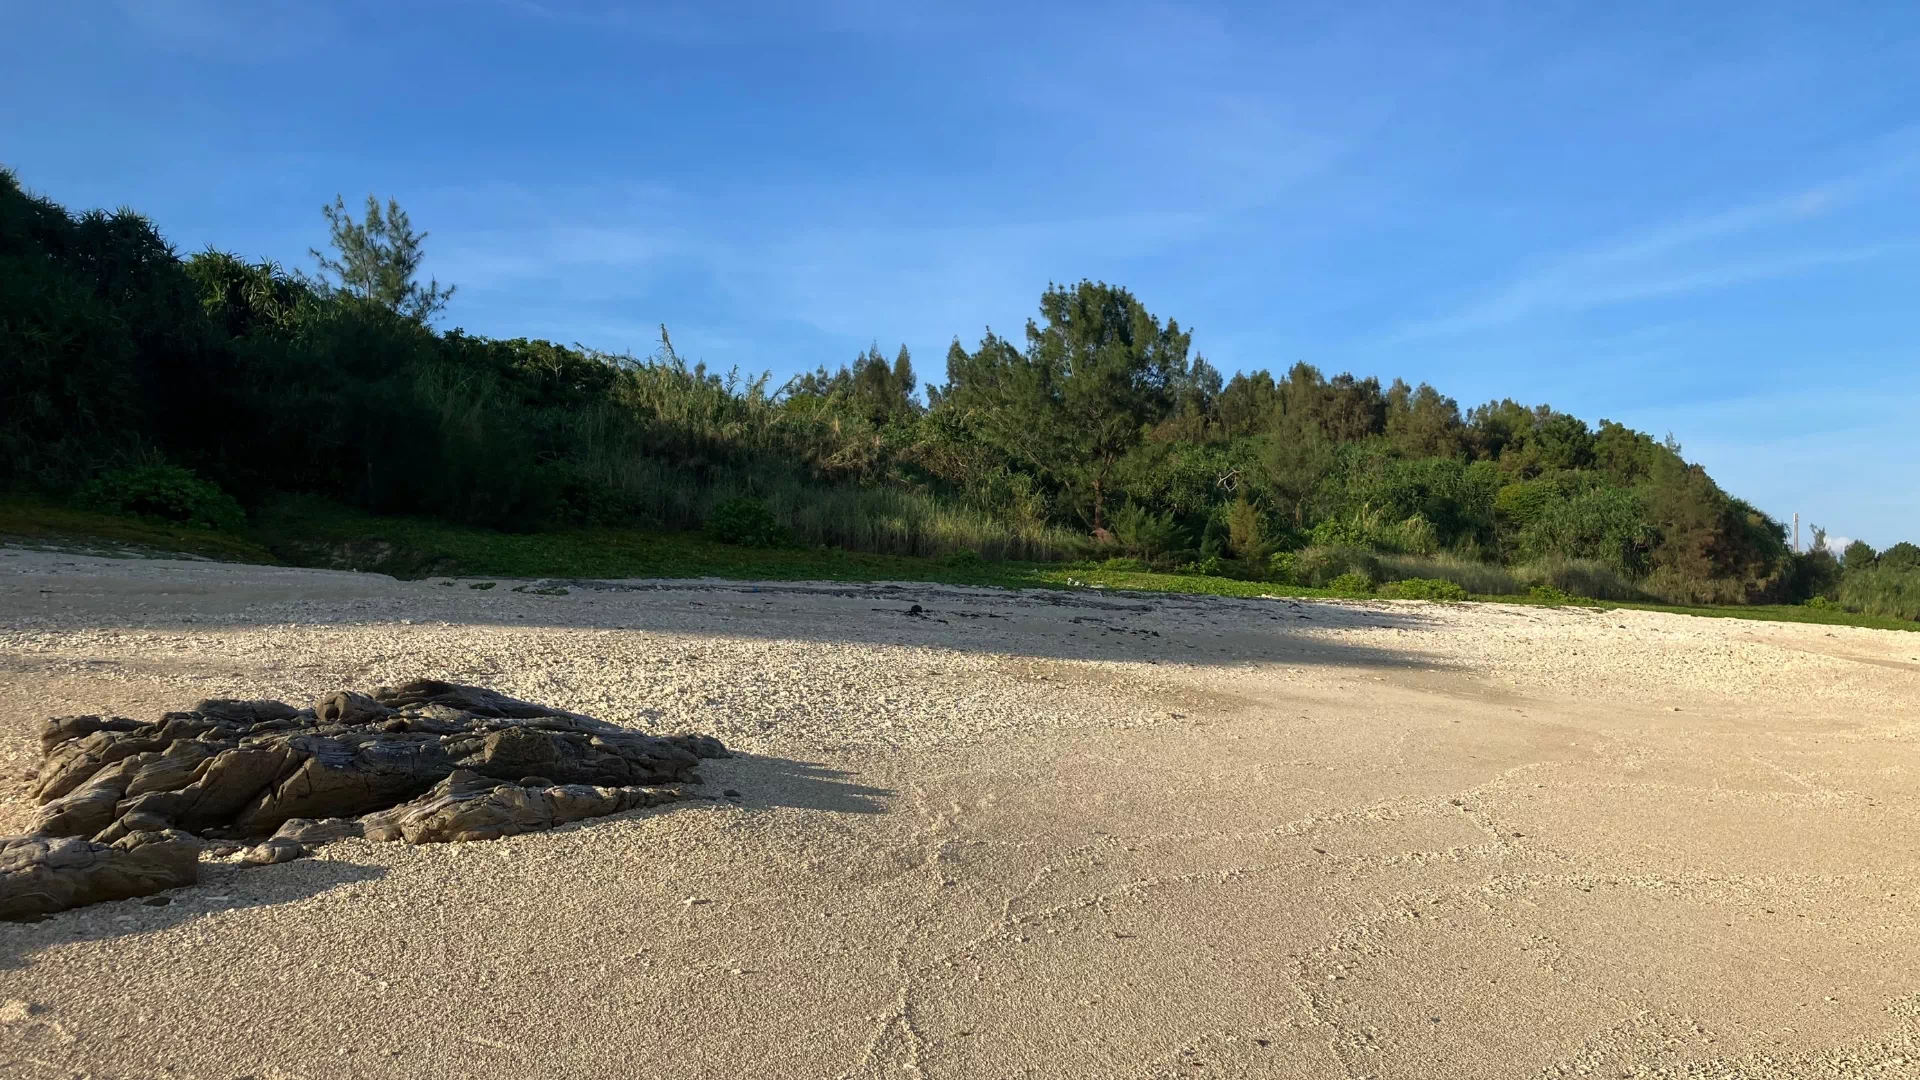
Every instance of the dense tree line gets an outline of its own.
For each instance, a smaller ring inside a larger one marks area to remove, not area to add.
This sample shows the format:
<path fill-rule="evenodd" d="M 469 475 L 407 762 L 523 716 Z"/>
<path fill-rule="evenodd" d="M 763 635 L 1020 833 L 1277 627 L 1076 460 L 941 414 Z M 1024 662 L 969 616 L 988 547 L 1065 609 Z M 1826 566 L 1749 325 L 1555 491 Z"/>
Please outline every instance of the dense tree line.
<path fill-rule="evenodd" d="M 721 501 L 755 498 L 798 540 L 871 550 L 1032 558 L 1124 557 L 1154 565 L 1260 577 L 1376 565 L 1378 559 L 1428 560 L 1430 567 L 1576 565 L 1637 592 L 1679 601 L 1758 602 L 1824 597 L 1861 606 L 1862 582 L 1920 579 L 1916 549 L 1793 555 L 1780 524 L 1721 489 L 1671 441 L 1507 399 L 1464 410 L 1431 386 L 1323 373 L 1306 364 L 1221 378 L 1175 321 L 1159 319 L 1125 289 L 1093 281 L 1048 288 L 1019 342 L 989 332 L 973 347 L 951 346 L 942 383 L 921 388 L 905 347 L 890 359 L 875 346 L 841 369 L 809 372 L 782 386 L 684 363 L 664 331 L 652 356 L 618 356 L 541 341 L 488 339 L 430 325 L 452 290 L 417 280 L 422 241 L 398 205 L 373 202 L 356 222 L 341 201 L 326 209 L 335 247 L 313 276 L 211 250 L 183 258 L 132 211 L 72 215 L 0 173 L 0 346 L 8 388 L 0 405 L 0 484 L 59 496 L 128 482 L 128 469 L 187 469 L 249 507 L 286 492 L 320 496 L 364 508 L 516 530 L 591 524 L 699 527 Z"/>

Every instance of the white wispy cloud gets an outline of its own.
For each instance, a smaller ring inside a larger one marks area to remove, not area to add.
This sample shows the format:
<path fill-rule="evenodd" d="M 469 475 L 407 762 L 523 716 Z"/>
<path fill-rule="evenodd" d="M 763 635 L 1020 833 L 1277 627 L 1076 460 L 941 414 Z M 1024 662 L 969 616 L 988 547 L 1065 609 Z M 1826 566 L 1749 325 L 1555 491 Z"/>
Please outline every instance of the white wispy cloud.
<path fill-rule="evenodd" d="M 121 0 L 116 6 L 120 23 L 144 42 L 197 57 L 258 65 L 275 62 L 333 40 L 341 29 L 338 14 L 321 5 L 267 5 L 224 3 L 217 0 Z"/>
<path fill-rule="evenodd" d="M 1174 246 L 1208 223 L 1204 214 L 1177 211 L 1093 216 L 1066 220 L 957 226 L 852 229 L 818 226 L 791 231 L 763 247 L 733 252 L 719 271 L 741 298 L 764 297 L 793 317 L 829 333 L 856 336 L 876 334 L 887 340 L 927 339 L 938 326 L 947 334 L 977 335 L 988 320 L 1001 333 L 1017 333 L 1044 282 L 1074 280 Z"/>
<path fill-rule="evenodd" d="M 1861 536 L 1880 547 L 1915 535 L 1920 516 L 1920 463 L 1898 451 L 1906 443 L 1907 420 L 1920 406 L 1920 380 L 1910 376 L 1894 353 L 1879 377 L 1846 384 L 1815 383 L 1730 395 L 1715 401 L 1666 404 L 1649 398 L 1646 406 L 1625 411 L 1616 419 L 1645 431 L 1679 431 L 1688 460 L 1700 462 L 1724 489 L 1744 496 L 1781 522 L 1800 512 L 1804 542 L 1811 543 L 1811 524 L 1830 525 L 1829 546 L 1837 551 Z"/>
<path fill-rule="evenodd" d="M 1920 128 L 1903 128 L 1859 149 L 1866 164 L 1823 184 L 1705 214 L 1656 225 L 1607 245 L 1548 257 L 1487 290 L 1450 313 L 1409 323 L 1386 336 L 1387 344 L 1450 337 L 1492 329 L 1542 315 L 1570 313 L 1649 298 L 1725 288 L 1749 282 L 1787 277 L 1912 249 L 1913 244 L 1899 241 L 1808 248 L 1805 237 L 1820 220 L 1905 186 L 1920 167 Z"/>
<path fill-rule="evenodd" d="M 451 243 L 434 255 L 434 271 L 473 289 L 506 288 L 518 283 L 583 272 L 603 273 L 607 270 L 645 266 L 688 250 L 687 240 L 669 230 L 643 227 L 594 227 L 580 223 L 518 230 L 492 230 L 450 233 Z"/>
<path fill-rule="evenodd" d="M 883 209 L 898 202 L 897 179 L 849 179 L 808 193 L 787 188 L 743 215 L 738 190 L 723 198 L 686 190 L 633 207 L 610 209 L 610 198 L 549 199 L 536 224 L 448 237 L 446 277 L 484 287 L 615 267 L 706 275 L 748 311 L 843 336 L 924 342 L 977 334 L 985 323 L 1016 334 L 1045 281 L 1124 273 L 1127 262 L 1176 250 L 1334 172 L 1367 130 L 1371 106 L 1348 107 L 1315 91 L 1326 71 L 1345 68 L 1351 43 L 1303 33 L 1280 48 L 1254 46 L 1223 20 L 1156 3 L 1132 3 L 1097 17 L 963 5 L 886 5 L 873 0 L 834 0 L 793 21 L 793 32 L 853 34 L 893 50 L 950 52 L 958 38 L 1015 42 L 952 74 L 955 92 L 974 96 L 984 113 L 1056 134 L 1057 167 L 1019 173 L 1034 205 L 1016 210 L 988 186 L 977 200 L 962 192 L 947 212 L 905 221 Z M 598 20 L 606 8 L 564 0 L 495 0 L 540 19 Z M 1138 148 L 1116 169 L 1111 154 L 1116 146 Z"/>
<path fill-rule="evenodd" d="M 1871 259 L 1894 248 L 1883 244 L 1820 250 L 1728 253 L 1714 250 L 1717 242 L 1750 239 L 1818 217 L 1838 201 L 1834 189 L 1815 189 L 1656 227 L 1608 246 L 1551 259 L 1447 315 L 1408 324 L 1389 336 L 1392 343 L 1453 336 L 1496 328 L 1539 315 L 1572 312 L 1656 297 L 1723 288 L 1749 282 L 1789 276 L 1824 267 Z"/>

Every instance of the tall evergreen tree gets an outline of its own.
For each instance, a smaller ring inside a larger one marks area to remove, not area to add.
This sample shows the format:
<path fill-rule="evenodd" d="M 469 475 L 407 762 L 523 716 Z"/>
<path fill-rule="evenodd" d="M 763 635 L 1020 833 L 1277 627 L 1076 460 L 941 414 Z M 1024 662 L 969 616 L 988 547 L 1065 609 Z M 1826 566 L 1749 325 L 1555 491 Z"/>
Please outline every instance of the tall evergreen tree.
<path fill-rule="evenodd" d="M 1859 572 L 1872 569 L 1875 564 L 1877 553 L 1871 544 L 1861 540 L 1854 540 L 1847 545 L 1841 556 L 1844 569 L 1850 573 Z"/>
<path fill-rule="evenodd" d="M 1050 286 L 1040 302 L 1046 326 L 1028 322 L 1028 361 L 1041 370 L 1053 391 L 1052 405 L 1064 430 L 1070 433 L 1071 467 L 1090 496 L 1094 530 L 1104 529 L 1109 480 L 1117 460 L 1141 441 L 1144 428 L 1167 415 L 1181 382 L 1187 377 L 1190 336 L 1171 320 L 1164 326 L 1125 288 L 1083 280 L 1076 287 Z"/>
<path fill-rule="evenodd" d="M 368 195 L 363 220 L 355 222 L 341 197 L 322 209 L 329 226 L 331 246 L 339 257 L 331 258 L 318 249 L 309 249 L 320 270 L 314 282 L 325 292 L 341 292 L 383 307 L 424 324 L 444 309 L 456 290 L 454 286 L 440 287 L 436 279 L 422 284 L 416 279 L 425 254 L 423 245 L 428 233 L 414 233 L 407 213 L 390 197 L 384 210 L 372 194 Z"/>
<path fill-rule="evenodd" d="M 1116 463 L 1142 440 L 1145 427 L 1166 418 L 1189 371 L 1187 356 L 1190 336 L 1171 320 L 1163 327 L 1127 289 L 1084 280 L 1074 287 L 1051 285 L 1040 299 L 1044 324 L 1029 320 L 1025 354 L 990 333 L 973 355 L 957 349 L 949 357 L 949 388 L 944 400 L 968 414 L 979 437 L 1037 468 L 1059 485 L 1078 491 L 1090 508 L 1090 523 L 1096 532 L 1106 529 L 1110 485 Z"/>

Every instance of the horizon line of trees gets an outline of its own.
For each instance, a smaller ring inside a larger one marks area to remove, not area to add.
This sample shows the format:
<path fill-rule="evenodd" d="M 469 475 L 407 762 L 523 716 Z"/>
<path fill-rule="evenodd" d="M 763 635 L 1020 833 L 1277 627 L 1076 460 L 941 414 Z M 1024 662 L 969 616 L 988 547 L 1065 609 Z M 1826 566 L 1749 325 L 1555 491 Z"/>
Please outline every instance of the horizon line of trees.
<path fill-rule="evenodd" d="M 357 222 L 340 199 L 324 209 L 333 244 L 310 275 L 212 250 L 182 258 L 134 211 L 69 213 L 0 170 L 0 337 L 9 389 L 0 408 L 0 485 L 66 497 L 129 467 L 185 467 L 250 508 L 287 493 L 320 496 L 365 509 L 517 530 L 593 524 L 699 528 L 725 500 L 756 499 L 797 539 L 870 551 L 1038 559 L 1115 555 L 1154 565 L 1263 577 L 1302 551 L 1345 551 L 1507 566 L 1569 559 L 1600 568 L 1648 594 L 1682 602 L 1845 601 L 1845 580 L 1920 578 L 1920 549 L 1791 552 L 1785 526 L 1722 489 L 1671 440 L 1506 399 L 1467 409 L 1429 385 L 1322 373 L 1306 363 L 1221 377 L 1175 320 L 1160 320 L 1125 288 L 1092 281 L 1047 286 L 1020 342 L 988 331 L 972 349 L 955 339 L 945 358 L 945 382 L 921 387 L 905 346 L 889 359 L 875 345 L 841 368 L 804 373 L 775 388 L 769 375 L 719 374 L 680 359 L 665 331 L 650 357 L 432 328 L 453 287 L 418 280 L 425 242 L 396 202 L 371 199 Z"/>

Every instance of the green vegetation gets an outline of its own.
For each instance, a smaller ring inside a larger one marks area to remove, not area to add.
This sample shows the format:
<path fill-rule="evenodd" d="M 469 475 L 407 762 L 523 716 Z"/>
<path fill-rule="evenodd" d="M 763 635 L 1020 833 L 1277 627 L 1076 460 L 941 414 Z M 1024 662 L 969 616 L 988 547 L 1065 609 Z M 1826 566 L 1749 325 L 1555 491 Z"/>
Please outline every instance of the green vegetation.
<path fill-rule="evenodd" d="M 1327 582 L 1325 587 L 1332 595 L 1351 597 L 1364 597 L 1373 593 L 1374 585 L 1367 575 L 1355 572 L 1348 572 L 1337 575 Z"/>
<path fill-rule="evenodd" d="M 1389 580 L 1434 579 L 1452 582 L 1472 595 L 1511 596 L 1524 594 L 1525 588 L 1509 568 L 1496 564 L 1451 554 L 1442 553 L 1428 556 L 1385 554 L 1377 556 L 1383 577 Z"/>
<path fill-rule="evenodd" d="M 878 555 L 815 547 L 755 548 L 714 541 L 698 533 L 591 527 L 526 534 L 455 525 L 423 518 L 378 517 L 310 497 L 270 501 L 249 523 L 245 537 L 57 506 L 37 498 L 0 498 L 0 539 L 61 547 L 124 548 L 143 554 L 185 553 L 225 560 L 367 570 L 415 579 L 433 576 L 532 578 L 718 577 L 748 580 L 916 581 L 1015 588 L 1098 588 L 1243 597 L 1365 597 L 1358 581 L 1350 594 L 1292 584 L 1149 571 L 1136 559 L 1046 563 L 988 562 L 964 550 L 941 558 Z M 1920 631 L 1920 623 L 1850 613 L 1831 600 L 1799 605 L 1684 607 L 1643 602 L 1608 604 L 1573 599 L 1475 593 L 1466 598 L 1511 603 L 1576 603 L 1600 608 L 1623 607 L 1688 614 Z M 1452 599 L 1433 586 L 1402 579 L 1373 591 L 1378 598 Z M 475 589 L 493 589 L 493 582 L 477 582 Z M 1436 595 L 1415 597 L 1433 587 Z"/>
<path fill-rule="evenodd" d="M 395 202 L 370 199 L 357 222 L 340 198 L 324 210 L 332 241 L 311 275 L 210 250 L 183 259 L 135 212 L 71 214 L 0 173 L 0 359 L 10 392 L 0 399 L 0 489 L 51 506 L 116 511 L 121 529 L 176 536 L 186 551 L 264 543 L 289 561 L 338 562 L 414 573 L 900 577 L 1001 584 L 1093 584 L 1236 594 L 1465 595 L 1752 607 L 1826 617 L 1813 598 L 1873 619 L 1920 619 L 1920 548 L 1789 551 L 1783 526 L 1718 487 L 1673 441 L 1504 399 L 1465 411 L 1431 386 L 1323 373 L 1306 364 L 1221 378 L 1177 322 L 1157 318 L 1127 290 L 1095 281 L 1047 287 L 1020 343 L 988 332 L 976 347 L 950 346 L 942 384 L 919 387 L 911 355 L 870 349 L 839 370 L 818 369 L 775 388 L 767 375 L 716 374 L 680 358 L 664 328 L 651 356 L 612 355 L 543 341 L 488 339 L 432 326 L 453 288 L 417 280 L 426 241 Z"/>
<path fill-rule="evenodd" d="M 706 532 L 709 537 L 724 543 L 753 547 L 772 548 L 789 544 L 789 535 L 763 503 L 750 498 L 736 497 L 723 501 L 715 506 L 706 523 Z"/>
<path fill-rule="evenodd" d="M 656 532 L 614 527 L 587 527 L 526 534 L 455 525 L 423 518 L 378 517 L 308 497 L 269 502 L 254 519 L 253 533 L 281 559 L 295 564 L 373 570 L 415 579 L 435 575 L 570 578 L 692 577 L 713 576 L 751 580 L 917 581 L 1019 588 L 1095 586 L 1142 591 L 1169 591 L 1250 597 L 1268 595 L 1328 596 L 1329 591 L 1223 578 L 1151 572 L 1132 559 L 1062 563 L 988 562 L 967 551 L 936 558 L 860 553 L 818 546 L 755 547 L 723 542 L 696 532 Z"/>
<path fill-rule="evenodd" d="M 238 502 L 211 483 L 178 466 L 155 464 L 112 470 L 84 486 L 75 498 L 76 505 L 106 512 L 150 518 L 210 530 L 236 530 L 244 520 L 244 513 Z"/>
<path fill-rule="evenodd" d="M 185 554 L 226 561 L 272 564 L 282 561 L 252 538 L 156 520 L 55 505 L 34 497 L 0 496 L 0 541 L 53 546 L 122 549 L 141 554 L 162 555 Z"/>
<path fill-rule="evenodd" d="M 1880 620 L 1920 621 L 1920 546 L 1907 542 L 1896 543 L 1880 553 L 1863 541 L 1852 541 L 1838 559 L 1828 549 L 1823 529 L 1814 528 L 1814 548 L 1799 566 L 1799 593 L 1806 597 L 1805 606 L 1811 609 L 1857 613 Z"/>
<path fill-rule="evenodd" d="M 1920 621 L 1920 573 L 1910 569 L 1889 569 L 1873 568 L 1845 574 L 1838 592 L 1838 601 L 1843 608 L 1879 617 Z"/>
<path fill-rule="evenodd" d="M 1379 588 L 1377 594 L 1380 598 L 1399 599 L 1414 599 L 1451 602 L 1464 601 L 1468 598 L 1468 593 L 1462 586 L 1450 580 L 1409 578 L 1391 582 Z"/>
<path fill-rule="evenodd" d="M 1652 600 L 1649 591 L 1626 580 L 1617 570 L 1598 560 L 1549 556 L 1514 567 L 1514 577 L 1531 592 L 1543 588 L 1553 590 L 1561 596 L 1608 601 Z"/>

